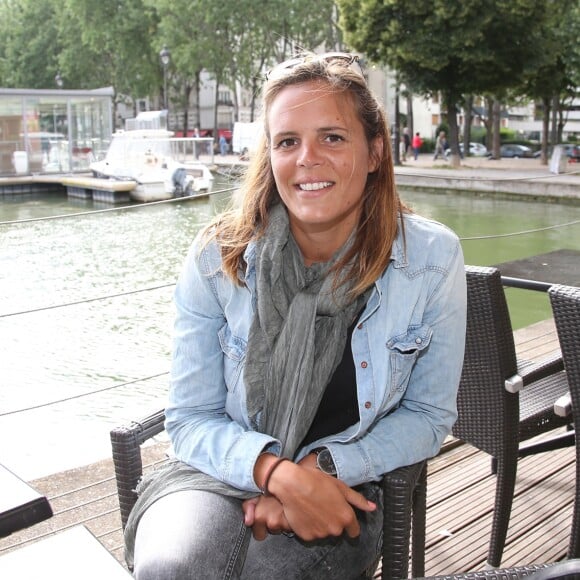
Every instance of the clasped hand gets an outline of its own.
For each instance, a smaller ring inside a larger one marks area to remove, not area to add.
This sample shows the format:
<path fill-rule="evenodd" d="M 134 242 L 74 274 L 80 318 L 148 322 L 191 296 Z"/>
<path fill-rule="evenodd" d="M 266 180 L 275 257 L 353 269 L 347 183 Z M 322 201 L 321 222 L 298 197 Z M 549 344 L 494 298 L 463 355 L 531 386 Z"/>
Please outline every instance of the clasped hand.
<path fill-rule="evenodd" d="M 331 536 L 340 536 L 344 531 L 350 537 L 357 537 L 361 532 L 354 508 L 369 512 L 376 509 L 376 505 L 341 481 L 314 468 L 312 461 L 307 460 L 298 465 L 288 461 L 279 465 L 269 483 L 270 496 L 260 496 L 243 502 L 244 520 L 246 525 L 252 528 L 254 539 L 264 540 L 268 533 L 292 532 L 305 541 L 310 541 Z"/>

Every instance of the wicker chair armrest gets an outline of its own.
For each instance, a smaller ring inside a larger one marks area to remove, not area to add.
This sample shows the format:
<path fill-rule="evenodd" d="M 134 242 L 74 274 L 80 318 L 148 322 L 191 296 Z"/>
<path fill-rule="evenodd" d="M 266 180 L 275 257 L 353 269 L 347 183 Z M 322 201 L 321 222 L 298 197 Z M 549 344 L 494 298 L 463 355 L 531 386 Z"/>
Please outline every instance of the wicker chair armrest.
<path fill-rule="evenodd" d="M 539 380 L 546 378 L 564 370 L 564 365 L 561 353 L 558 352 L 538 361 L 518 361 L 518 366 L 517 373 L 505 380 L 505 388 L 507 392 L 514 393 L 518 392 L 527 386 Z"/>
<path fill-rule="evenodd" d="M 552 564 L 541 564 L 537 565 L 532 565 L 509 568 L 484 570 L 469 572 L 462 574 L 455 574 L 435 576 L 426 577 L 425 580 L 515 580 L 520 578 L 529 577 L 535 578 L 535 574 L 539 572 L 552 567 Z"/>
<path fill-rule="evenodd" d="M 494 569 L 470 572 L 463 574 L 458 574 L 427 577 L 425 580 L 514 580 L 525 577 L 530 577 L 534 580 L 548 580 L 580 578 L 580 559 L 570 559 L 554 563 L 523 566 L 510 568 Z"/>
<path fill-rule="evenodd" d="M 536 381 L 552 375 L 564 370 L 564 365 L 561 352 L 557 352 L 545 358 L 524 366 L 518 366 L 518 373 L 522 378 L 524 383 L 524 387 Z"/>
<path fill-rule="evenodd" d="M 547 566 L 536 572 L 533 576 L 534 580 L 549 580 L 561 578 L 577 579 L 580 578 L 580 559 L 569 559 Z"/>
<path fill-rule="evenodd" d="M 568 417 L 572 415 L 572 404 L 571 395 L 569 391 L 568 393 L 558 398 L 554 404 L 554 412 L 556 416 L 563 417 Z"/>
<path fill-rule="evenodd" d="M 382 563 L 382 579 L 408 578 L 409 556 L 409 541 L 412 528 L 413 536 L 411 547 L 412 559 L 412 571 L 414 576 L 420 576 L 424 574 L 427 462 L 423 461 L 415 464 L 399 468 L 385 474 L 382 481 L 384 500 L 384 509 Z"/>
<path fill-rule="evenodd" d="M 142 475 L 143 471 L 141 452 L 141 445 L 146 441 L 164 430 L 165 415 L 163 409 L 139 422 L 133 422 L 129 425 L 114 428 L 110 433 L 113 460 L 123 529 L 125 527 L 129 514 L 137 499 L 136 487 Z"/>

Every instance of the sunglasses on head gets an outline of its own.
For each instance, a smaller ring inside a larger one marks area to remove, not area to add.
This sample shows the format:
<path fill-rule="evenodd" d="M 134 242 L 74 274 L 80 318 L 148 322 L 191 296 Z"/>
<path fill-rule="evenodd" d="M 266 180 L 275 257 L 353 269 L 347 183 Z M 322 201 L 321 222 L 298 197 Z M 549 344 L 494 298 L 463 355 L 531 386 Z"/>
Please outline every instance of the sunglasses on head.
<path fill-rule="evenodd" d="M 305 63 L 322 61 L 329 63 L 336 62 L 343 63 L 345 67 L 349 68 L 359 74 L 364 80 L 364 73 L 358 56 L 350 53 L 336 52 L 330 52 L 322 54 L 311 54 L 293 58 L 285 61 L 275 66 L 266 73 L 266 80 L 269 81 L 282 77 L 295 67 Z"/>

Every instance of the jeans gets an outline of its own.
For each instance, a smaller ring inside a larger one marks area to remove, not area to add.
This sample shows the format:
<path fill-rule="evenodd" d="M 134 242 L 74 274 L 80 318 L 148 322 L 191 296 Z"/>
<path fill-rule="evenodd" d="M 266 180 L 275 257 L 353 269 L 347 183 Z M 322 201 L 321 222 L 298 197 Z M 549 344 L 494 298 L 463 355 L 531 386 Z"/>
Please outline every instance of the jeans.
<path fill-rule="evenodd" d="M 360 490 L 367 498 L 377 503 L 377 509 L 371 513 L 356 512 L 362 529 L 360 537 L 352 539 L 344 536 L 312 542 L 304 542 L 296 537 L 282 534 L 270 535 L 263 541 L 254 540 L 250 529 L 243 525 L 241 501 L 204 491 L 184 491 L 171 494 L 160 499 L 147 510 L 141 519 L 136 533 L 134 577 L 138 580 L 181 580 L 198 578 L 204 580 L 270 580 L 274 579 L 293 580 L 345 580 L 359 578 L 363 572 L 377 564 L 382 543 L 382 490 L 378 484 L 365 484 Z"/>

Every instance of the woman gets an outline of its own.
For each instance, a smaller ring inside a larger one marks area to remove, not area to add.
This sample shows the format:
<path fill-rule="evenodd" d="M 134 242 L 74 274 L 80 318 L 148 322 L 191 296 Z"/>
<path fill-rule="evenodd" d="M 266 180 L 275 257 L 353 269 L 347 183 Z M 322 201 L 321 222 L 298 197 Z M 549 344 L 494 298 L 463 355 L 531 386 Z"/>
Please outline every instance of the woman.
<path fill-rule="evenodd" d="M 455 398 L 462 362 L 465 320 L 465 281 L 461 249 L 457 236 L 441 225 L 411 214 L 397 197 L 386 117 L 368 88 L 355 56 L 342 53 L 294 58 L 270 72 L 264 90 L 264 138 L 241 188 L 241 207 L 219 218 L 194 241 L 175 291 L 177 312 L 171 389 L 166 422 L 177 460 L 145 482 L 126 530 L 127 554 L 138 580 L 154 578 L 353 578 L 375 564 L 380 550 L 382 499 L 378 481 L 383 473 L 435 455 L 456 418 Z"/>

